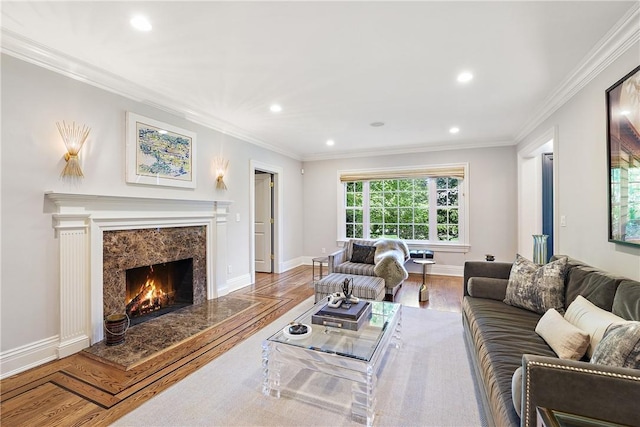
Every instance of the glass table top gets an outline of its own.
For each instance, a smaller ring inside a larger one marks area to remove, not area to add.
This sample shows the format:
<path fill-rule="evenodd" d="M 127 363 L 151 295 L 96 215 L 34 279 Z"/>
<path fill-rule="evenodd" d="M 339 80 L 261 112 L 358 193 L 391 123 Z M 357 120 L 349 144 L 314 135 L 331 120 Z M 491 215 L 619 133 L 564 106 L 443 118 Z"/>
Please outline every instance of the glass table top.
<path fill-rule="evenodd" d="M 311 333 L 303 337 L 289 335 L 285 332 L 289 325 L 270 337 L 268 341 L 280 343 L 321 352 L 334 354 L 364 361 L 370 361 L 389 327 L 393 328 L 400 315 L 401 304 L 378 301 L 369 301 L 371 305 L 371 312 L 370 316 L 357 331 L 316 324 L 312 324 L 312 316 L 325 305 L 327 301 L 322 301 L 297 318 L 293 322 L 301 323 L 311 328 Z"/>

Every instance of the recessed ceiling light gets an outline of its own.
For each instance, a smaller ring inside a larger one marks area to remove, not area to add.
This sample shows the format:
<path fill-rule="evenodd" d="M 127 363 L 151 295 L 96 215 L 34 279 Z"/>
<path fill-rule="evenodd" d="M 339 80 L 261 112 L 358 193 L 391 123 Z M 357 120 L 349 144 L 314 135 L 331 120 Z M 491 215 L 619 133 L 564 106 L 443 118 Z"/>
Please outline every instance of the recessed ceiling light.
<path fill-rule="evenodd" d="M 139 15 L 137 15 L 130 20 L 130 24 L 137 30 L 146 32 L 151 30 L 152 26 L 148 19 L 146 17 Z"/>
<path fill-rule="evenodd" d="M 283 111 L 281 106 L 277 104 L 274 104 L 270 106 L 270 111 L 276 113 Z"/>
<path fill-rule="evenodd" d="M 457 77 L 457 81 L 461 83 L 466 83 L 472 80 L 473 78 L 473 74 L 465 71 L 466 72 L 461 72 Z"/>
<path fill-rule="evenodd" d="M 370 123 L 370 126 L 375 127 L 379 127 L 384 126 L 384 122 L 381 122 L 377 121 L 379 122 L 374 122 Z"/>
<path fill-rule="evenodd" d="M 333 146 L 335 143 L 335 141 L 331 139 L 330 139 L 326 141 L 326 145 L 331 146 Z"/>
<path fill-rule="evenodd" d="M 452 134 L 456 134 L 461 130 L 457 127 L 451 127 L 449 130 L 450 133 Z"/>

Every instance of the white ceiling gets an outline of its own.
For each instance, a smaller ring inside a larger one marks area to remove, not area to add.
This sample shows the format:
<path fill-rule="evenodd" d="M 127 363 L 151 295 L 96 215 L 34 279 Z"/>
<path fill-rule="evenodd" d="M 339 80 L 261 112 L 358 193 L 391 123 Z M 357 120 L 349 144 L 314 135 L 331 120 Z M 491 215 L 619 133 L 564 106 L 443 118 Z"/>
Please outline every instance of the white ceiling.
<path fill-rule="evenodd" d="M 16 40 L 22 47 L 22 56 L 32 56 L 89 81 L 161 105 L 188 118 L 303 160 L 371 153 L 470 146 L 512 144 L 554 94 L 636 1 L 501 2 L 491 1 L 457 2 L 363 2 L 270 2 L 163 2 L 2 2 L 3 52 L 15 54 Z M 134 14 L 143 14 L 152 22 L 153 30 L 144 34 L 131 28 L 129 21 Z M 464 86 L 455 77 L 462 70 L 472 71 L 475 78 Z M 284 110 L 276 115 L 268 110 L 271 104 L 279 103 Z M 453 125 L 461 129 L 457 136 L 448 132 Z M 336 140 L 334 147 L 325 146 L 326 139 Z M 386 123 L 381 127 L 369 126 L 377 120 Z"/>

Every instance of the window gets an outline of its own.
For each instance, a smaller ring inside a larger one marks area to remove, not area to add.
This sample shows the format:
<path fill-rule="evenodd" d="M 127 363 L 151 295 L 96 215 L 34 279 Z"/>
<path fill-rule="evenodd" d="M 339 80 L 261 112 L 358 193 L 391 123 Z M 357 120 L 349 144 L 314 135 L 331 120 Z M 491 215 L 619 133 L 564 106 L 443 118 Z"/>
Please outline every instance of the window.
<path fill-rule="evenodd" d="M 450 246 L 467 246 L 464 231 L 467 229 L 463 203 L 466 185 L 464 178 L 467 165 L 456 167 L 430 167 L 406 170 L 347 172 L 340 173 L 341 217 L 339 239 L 352 238 L 378 238 L 382 237 L 399 238 L 415 244 L 442 244 Z"/>

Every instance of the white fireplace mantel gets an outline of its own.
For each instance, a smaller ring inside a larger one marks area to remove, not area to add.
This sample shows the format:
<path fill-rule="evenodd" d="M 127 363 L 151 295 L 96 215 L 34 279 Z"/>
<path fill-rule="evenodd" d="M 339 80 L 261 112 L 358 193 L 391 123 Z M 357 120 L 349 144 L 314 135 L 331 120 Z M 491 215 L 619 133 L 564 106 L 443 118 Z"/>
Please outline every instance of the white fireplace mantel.
<path fill-rule="evenodd" d="M 227 218 L 231 201 L 172 199 L 45 192 L 45 212 L 52 214 L 54 227 L 60 248 L 60 342 L 58 348 L 58 357 L 65 357 L 103 339 L 103 252 L 102 231 L 165 227 L 207 226 L 207 299 L 213 299 L 228 293 L 226 280 Z"/>

